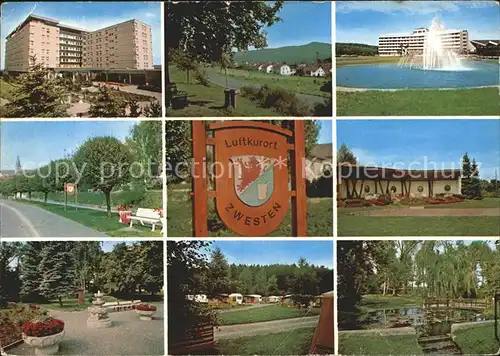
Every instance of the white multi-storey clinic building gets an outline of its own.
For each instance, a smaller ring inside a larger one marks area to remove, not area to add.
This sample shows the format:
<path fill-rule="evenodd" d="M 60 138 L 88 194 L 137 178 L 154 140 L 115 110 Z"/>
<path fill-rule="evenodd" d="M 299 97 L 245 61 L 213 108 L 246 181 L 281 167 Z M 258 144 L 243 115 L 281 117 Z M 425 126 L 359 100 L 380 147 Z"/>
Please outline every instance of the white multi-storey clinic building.
<path fill-rule="evenodd" d="M 410 34 L 386 34 L 379 36 L 379 46 L 378 51 L 380 56 L 399 56 L 406 52 L 423 53 L 425 39 L 429 30 L 426 28 L 417 28 Z M 468 34 L 468 30 L 443 30 L 440 34 L 443 44 L 445 48 L 459 53 L 463 53 L 467 52 L 469 44 Z"/>

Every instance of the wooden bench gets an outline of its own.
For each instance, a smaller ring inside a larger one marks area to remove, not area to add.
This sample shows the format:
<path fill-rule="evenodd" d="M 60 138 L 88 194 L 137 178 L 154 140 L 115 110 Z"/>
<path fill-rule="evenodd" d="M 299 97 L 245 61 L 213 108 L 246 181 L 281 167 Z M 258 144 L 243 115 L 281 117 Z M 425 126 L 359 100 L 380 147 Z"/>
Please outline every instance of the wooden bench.
<path fill-rule="evenodd" d="M 140 221 L 141 225 L 145 225 L 146 223 L 152 225 L 152 231 L 155 231 L 155 226 L 158 224 L 162 225 L 162 222 L 160 212 L 156 211 L 152 209 L 144 208 L 138 208 L 138 209 L 135 216 L 131 216 L 130 219 L 130 227 L 134 226 L 133 225 L 134 220 Z"/>

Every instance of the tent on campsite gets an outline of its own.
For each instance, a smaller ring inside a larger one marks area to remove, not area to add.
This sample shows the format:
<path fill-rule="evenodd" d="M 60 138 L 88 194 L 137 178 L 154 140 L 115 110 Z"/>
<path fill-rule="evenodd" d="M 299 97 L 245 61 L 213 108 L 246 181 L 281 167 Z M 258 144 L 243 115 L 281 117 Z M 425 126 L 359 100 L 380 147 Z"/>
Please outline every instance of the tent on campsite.
<path fill-rule="evenodd" d="M 309 354 L 334 354 L 334 326 L 333 303 L 333 291 L 331 291 L 326 293 L 322 294 L 322 299 L 320 313 L 320 317 L 312 341 L 309 351 Z"/>

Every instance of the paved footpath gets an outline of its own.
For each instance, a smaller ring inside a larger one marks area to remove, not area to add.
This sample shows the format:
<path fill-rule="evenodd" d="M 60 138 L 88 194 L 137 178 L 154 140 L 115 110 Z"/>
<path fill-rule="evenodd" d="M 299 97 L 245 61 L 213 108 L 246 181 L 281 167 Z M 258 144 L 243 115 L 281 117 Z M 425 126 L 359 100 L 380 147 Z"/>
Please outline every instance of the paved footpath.
<path fill-rule="evenodd" d="M 34 205 L 26 204 L 9 200 L 0 200 L 0 236 L 5 237 L 108 237 L 105 234 L 80 224 L 74 221 L 48 211 Z"/>
<path fill-rule="evenodd" d="M 164 355 L 164 310 L 163 303 L 154 303 L 157 307 L 157 312 L 152 321 L 141 321 L 134 310 L 108 313 L 113 323 L 111 328 L 93 329 L 86 327 L 86 322 L 88 315 L 87 311 L 72 312 L 52 311 L 51 315 L 64 321 L 66 334 L 60 345 L 59 355 Z M 6 351 L 10 355 L 34 355 L 34 350 L 23 343 Z"/>
<path fill-rule="evenodd" d="M 319 315 L 317 316 L 306 317 L 287 319 L 263 322 L 221 326 L 215 328 L 215 339 L 230 339 L 270 333 L 277 333 L 301 328 L 312 327 L 316 327 L 319 320 Z"/>

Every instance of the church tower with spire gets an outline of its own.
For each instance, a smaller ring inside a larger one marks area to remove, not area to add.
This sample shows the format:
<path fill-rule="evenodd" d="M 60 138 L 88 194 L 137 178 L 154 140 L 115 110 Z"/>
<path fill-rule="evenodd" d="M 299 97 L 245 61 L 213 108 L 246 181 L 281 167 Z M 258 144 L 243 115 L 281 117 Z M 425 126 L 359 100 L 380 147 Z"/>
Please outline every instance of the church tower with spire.
<path fill-rule="evenodd" d="M 15 168 L 15 173 L 16 175 L 22 173 L 22 168 L 20 160 L 20 158 L 21 157 L 17 156 Z"/>

